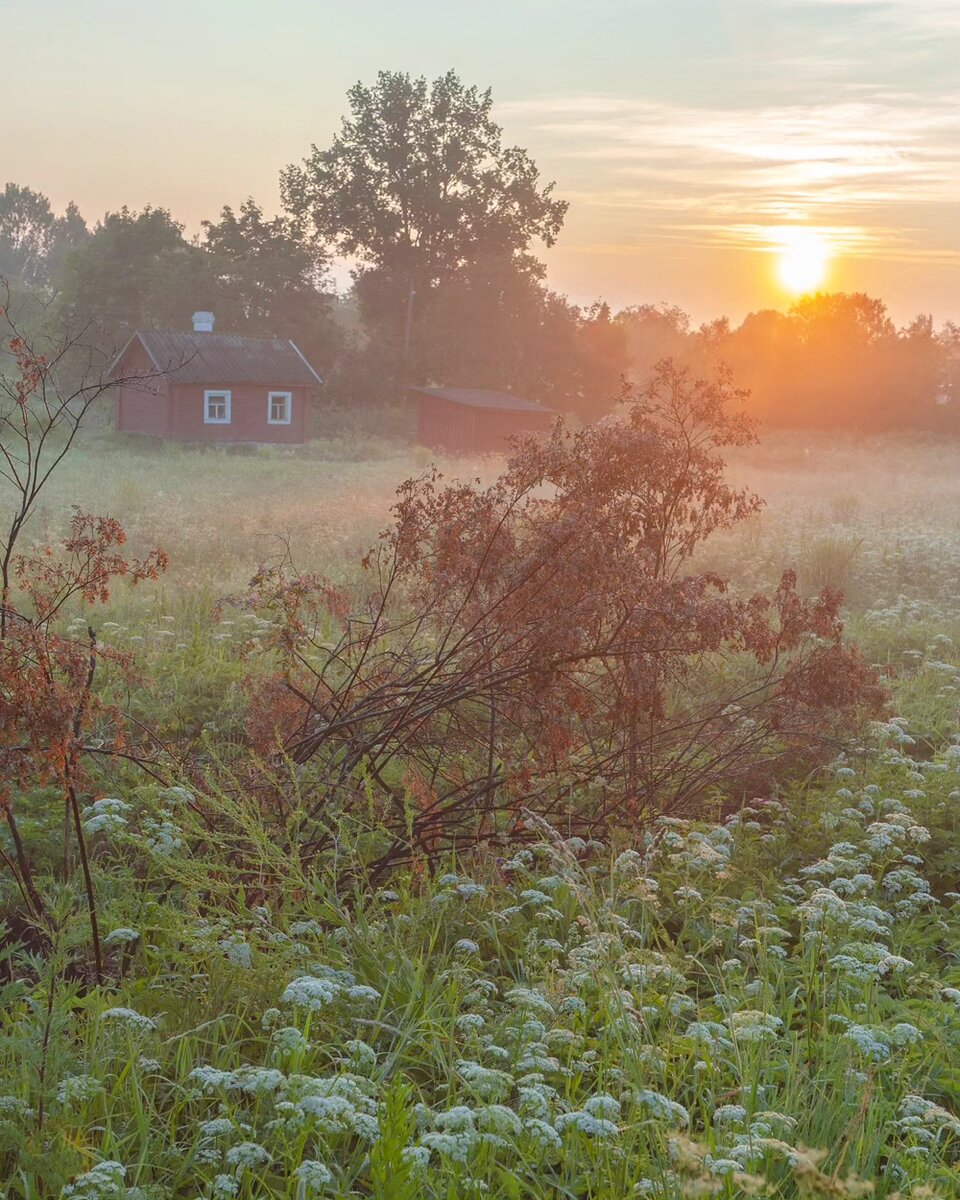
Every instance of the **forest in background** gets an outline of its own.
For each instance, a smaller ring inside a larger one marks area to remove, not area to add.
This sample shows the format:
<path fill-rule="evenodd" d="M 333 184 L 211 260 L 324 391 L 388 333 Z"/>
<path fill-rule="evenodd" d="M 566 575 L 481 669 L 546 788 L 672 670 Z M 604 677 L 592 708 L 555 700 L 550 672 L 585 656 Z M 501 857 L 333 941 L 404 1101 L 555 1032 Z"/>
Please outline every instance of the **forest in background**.
<path fill-rule="evenodd" d="M 602 300 L 579 306 L 550 288 L 539 252 L 560 237 L 567 209 L 524 149 L 507 145 L 492 115 L 493 96 L 450 73 L 431 83 L 399 72 L 381 72 L 374 84 L 353 86 L 341 130 L 326 148 L 313 147 L 302 163 L 281 172 L 282 212 L 271 217 L 253 197 L 225 207 L 192 238 L 174 214 L 159 206 L 109 212 L 91 225 L 74 203 L 58 215 L 43 192 L 9 182 L 0 196 L 0 274 L 11 280 L 24 322 L 96 328 L 98 343 L 107 355 L 134 329 L 155 326 L 189 329 L 193 310 L 214 310 L 218 332 L 291 336 L 325 376 L 324 402 L 349 407 L 392 404 L 408 385 L 472 386 L 509 390 L 586 421 L 602 417 L 616 405 L 624 379 L 644 386 L 660 360 L 669 357 L 706 375 L 725 362 L 750 396 L 747 410 L 770 426 L 863 431 L 960 429 L 960 327 L 924 314 L 897 328 L 881 300 L 858 292 L 804 295 L 787 311 L 751 312 L 738 326 L 723 317 L 696 327 L 682 310 L 666 302 L 641 302 L 615 311 Z M 350 288 L 337 293 L 330 273 L 335 257 L 354 264 Z"/>

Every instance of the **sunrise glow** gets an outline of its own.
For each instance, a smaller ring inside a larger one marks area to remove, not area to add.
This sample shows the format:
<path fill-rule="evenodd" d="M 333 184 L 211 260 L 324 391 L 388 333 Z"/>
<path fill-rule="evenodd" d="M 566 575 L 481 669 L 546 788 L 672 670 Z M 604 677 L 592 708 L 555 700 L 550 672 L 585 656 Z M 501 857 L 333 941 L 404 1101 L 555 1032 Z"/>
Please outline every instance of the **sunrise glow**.
<path fill-rule="evenodd" d="M 814 229 L 801 227 L 778 230 L 778 243 L 776 249 L 778 260 L 777 272 L 782 286 L 791 293 L 798 295 L 817 290 L 825 281 L 831 256 L 830 246 L 821 233 Z"/>

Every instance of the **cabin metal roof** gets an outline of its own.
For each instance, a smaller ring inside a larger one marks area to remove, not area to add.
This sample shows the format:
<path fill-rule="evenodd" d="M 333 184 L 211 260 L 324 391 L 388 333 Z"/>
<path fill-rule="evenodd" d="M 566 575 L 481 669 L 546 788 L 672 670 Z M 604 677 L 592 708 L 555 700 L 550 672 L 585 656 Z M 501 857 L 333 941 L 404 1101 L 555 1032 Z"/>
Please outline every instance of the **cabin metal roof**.
<path fill-rule="evenodd" d="M 437 387 L 422 387 L 409 389 L 415 393 L 435 397 L 459 405 L 480 409 L 516 412 L 534 412 L 551 414 L 555 411 L 539 404 L 511 394 L 493 390 Z"/>
<path fill-rule="evenodd" d="M 279 338 L 260 338 L 231 334 L 154 329 L 135 332 L 110 368 L 111 374 L 135 339 L 140 341 L 158 372 L 162 372 L 173 384 L 235 384 L 313 386 L 324 382 L 292 340 Z"/>

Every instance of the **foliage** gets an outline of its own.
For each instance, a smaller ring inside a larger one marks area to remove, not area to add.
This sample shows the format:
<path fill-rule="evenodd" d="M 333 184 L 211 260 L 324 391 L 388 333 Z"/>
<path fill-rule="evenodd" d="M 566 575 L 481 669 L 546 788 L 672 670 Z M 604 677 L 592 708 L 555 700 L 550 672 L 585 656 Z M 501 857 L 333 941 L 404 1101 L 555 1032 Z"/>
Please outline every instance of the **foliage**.
<path fill-rule="evenodd" d="M 288 167 L 282 179 L 285 206 L 299 222 L 313 224 L 319 236 L 346 255 L 359 257 L 364 265 L 418 286 L 430 286 L 488 255 L 521 256 L 535 236 L 551 244 L 559 230 L 567 205 L 551 198 L 552 185 L 540 187 L 538 170 L 523 149 L 502 146 L 502 131 L 491 118 L 492 93 L 465 86 L 452 70 L 432 83 L 398 72 L 380 72 L 374 85 L 355 84 L 347 93 L 351 114 L 328 150 L 314 149 L 302 167 Z"/>
<path fill-rule="evenodd" d="M 139 212 L 123 207 L 120 211 L 107 213 L 97 224 L 85 246 L 66 263 L 61 283 L 60 306 L 71 327 L 78 328 L 91 321 L 101 331 L 106 349 L 113 349 L 125 332 L 154 325 L 169 325 L 188 328 L 192 311 L 209 306 L 215 286 L 211 260 L 184 237 L 183 226 L 166 209 L 147 206 Z"/>
<path fill-rule="evenodd" d="M 71 251 L 83 245 L 88 235 L 86 224 L 75 204 L 70 203 L 61 217 L 55 215 L 46 196 L 29 188 L 8 182 L 0 198 L 0 275 L 18 280 L 28 285 L 50 284 L 57 279 L 66 257 Z"/>
<path fill-rule="evenodd" d="M 749 314 L 736 329 L 723 320 L 692 331 L 685 313 L 665 306 L 643 306 L 618 313 L 633 355 L 632 370 L 639 379 L 647 378 L 656 357 L 669 354 L 700 369 L 708 363 L 727 362 L 750 392 L 750 411 L 768 427 L 885 430 L 909 428 L 956 429 L 956 411 L 951 402 L 958 355 L 950 326 L 935 334 L 931 318 L 922 315 L 898 331 L 880 301 L 861 293 L 818 294 L 802 297 L 785 313 L 769 310 Z"/>
<path fill-rule="evenodd" d="M 0 1012 L 0 1166 L 11 1200 L 49 1195 L 215 1197 L 380 1194 L 434 1198 L 480 1194 L 678 1200 L 687 1195 L 947 1198 L 953 1196 L 960 1143 L 956 1065 L 960 1043 L 957 895 L 947 892 L 956 873 L 957 759 L 951 752 L 920 766 L 904 754 L 902 725 L 878 726 L 862 758 L 842 761 L 786 803 L 758 800 L 721 820 L 657 822 L 636 848 L 582 841 L 534 821 L 531 844 L 508 857 L 455 860 L 434 876 L 401 873 L 387 888 L 358 887 L 345 903 L 336 869 L 306 877 L 263 839 L 262 890 L 247 907 L 231 840 L 197 826 L 193 792 L 184 787 L 132 789 L 110 823 L 87 814 L 103 888 L 109 987 L 83 994 L 64 972 L 76 923 L 61 905 L 54 948 L 44 963 L 14 954 Z"/>
<path fill-rule="evenodd" d="M 49 545 L 22 553 L 23 533 L 50 477 L 71 446 L 88 411 L 109 384 L 102 374 L 82 375 L 71 383 L 75 355 L 85 359 L 84 349 L 75 341 L 60 342 L 45 355 L 25 339 L 6 309 L 0 311 L 9 331 L 9 347 L 17 373 L 0 381 L 0 475 L 16 497 L 0 545 L 0 804 L 12 840 L 13 858 L 2 852 L 33 920 L 42 928 L 48 916 L 17 821 L 17 793 L 54 783 L 65 804 L 63 863 L 69 869 L 71 819 L 84 873 L 98 982 L 102 976 L 102 958 L 92 880 L 81 823 L 79 793 L 89 781 L 83 767 L 87 754 L 123 754 L 126 750 L 120 713 L 94 693 L 94 679 L 101 659 L 127 670 L 129 663 L 121 654 L 100 650 L 92 627 L 84 640 L 57 632 L 56 620 L 75 600 L 87 605 L 107 602 L 113 582 L 126 577 L 132 584 L 157 577 L 166 567 L 166 556 L 157 549 L 140 561 L 128 561 L 122 550 L 127 537 L 117 521 L 75 510 L 68 535 L 57 553 Z"/>
<path fill-rule="evenodd" d="M 541 264 L 494 259 L 480 263 L 469 274 L 436 287 L 426 301 L 425 332 L 415 347 L 419 373 L 424 380 L 442 380 L 448 385 L 513 391 L 561 412 L 571 412 L 584 419 L 594 419 L 607 413 L 621 392 L 628 359 L 624 330 L 604 303 L 581 308 L 543 286 Z"/>
<path fill-rule="evenodd" d="M 257 575 L 250 602 L 275 625 L 269 645 L 280 657 L 294 705 L 284 728 L 273 687 L 263 692 L 262 706 L 275 722 L 285 753 L 311 769 L 310 829 L 300 830 L 308 857 L 329 851 L 331 834 L 323 813 L 367 796 L 392 838 L 376 859 L 378 871 L 397 860 L 435 856 L 450 845 L 521 834 L 523 805 L 584 831 L 643 820 L 699 802 L 718 782 L 733 791 L 758 785 L 757 771 L 833 754 L 833 740 L 883 708 L 884 691 L 855 649 L 842 644 L 838 593 L 804 601 L 787 573 L 771 597 L 730 598 L 723 578 L 689 570 L 699 543 L 758 511 L 758 498 L 726 484 L 719 450 L 751 439 L 750 423 L 727 409 L 738 398 L 727 379 L 694 381 L 665 362 L 647 396 L 634 404 L 625 423 L 593 426 L 571 436 L 560 424 L 550 442 L 520 442 L 491 487 L 444 483 L 435 472 L 402 485 L 392 527 L 367 559 L 371 585 L 362 607 L 351 611 L 341 588 L 283 567 Z"/>
<path fill-rule="evenodd" d="M 327 278 L 327 255 L 316 241 L 299 238 L 290 220 L 281 216 L 265 219 L 262 208 L 249 197 L 236 212 L 227 205 L 222 211 L 218 222 L 204 221 L 204 248 L 213 256 L 216 281 L 214 305 L 219 323 L 225 331 L 264 335 L 282 334 L 293 339 L 309 358 L 318 362 L 328 363 L 334 358 L 338 339 L 332 322 L 330 288 Z"/>
<path fill-rule="evenodd" d="M 371 333 L 390 342 L 392 351 L 408 360 L 412 341 L 418 367 L 407 371 L 407 380 L 428 377 L 439 363 L 428 351 L 429 314 L 438 298 L 478 284 L 493 271 L 515 288 L 532 275 L 528 247 L 535 237 L 551 246 L 562 225 L 567 203 L 552 198 L 552 184 L 542 186 L 536 166 L 524 149 L 502 145 L 502 129 L 491 119 L 492 92 L 465 86 L 452 70 L 432 83 L 405 73 L 381 71 L 372 87 L 358 82 L 348 93 L 350 116 L 328 149 L 314 148 L 302 166 L 288 166 L 280 180 L 285 207 L 302 229 L 309 229 L 339 253 L 358 261 L 355 290 Z M 487 352 L 497 343 L 486 340 Z"/>

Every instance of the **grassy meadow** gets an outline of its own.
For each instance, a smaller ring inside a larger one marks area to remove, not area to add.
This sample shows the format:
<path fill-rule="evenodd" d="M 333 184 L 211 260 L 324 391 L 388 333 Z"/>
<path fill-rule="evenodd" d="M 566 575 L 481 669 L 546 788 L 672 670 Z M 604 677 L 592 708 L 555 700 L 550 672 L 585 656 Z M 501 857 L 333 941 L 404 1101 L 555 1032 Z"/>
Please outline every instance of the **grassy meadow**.
<path fill-rule="evenodd" d="M 532 843 L 509 853 L 478 852 L 437 867 L 342 887 L 365 815 L 345 818 L 341 854 L 314 871 L 283 857 L 257 827 L 256 805 L 225 791 L 220 801 L 261 855 L 262 885 L 239 878 L 229 834 L 205 825 L 193 800 L 198 778 L 159 781 L 112 766 L 84 810 L 110 982 L 93 989 L 69 965 L 88 934 L 80 884 L 54 870 L 63 807 L 36 794 L 23 828 L 46 862 L 52 921 L 44 954 L 17 950 L 12 931 L 0 956 L 0 1195 L 6 1200 L 174 1200 L 335 1197 L 620 1200 L 624 1197 L 958 1197 L 960 1193 L 960 490 L 956 445 L 908 439 L 777 434 L 730 457 L 730 474 L 765 497 L 764 512 L 705 546 L 700 562 L 727 575 L 738 592 L 772 586 L 792 566 L 805 592 L 836 585 L 846 592 L 848 628 L 892 687 L 896 718 L 873 725 L 826 770 L 737 809 L 717 795 L 704 811 L 589 843 L 531 818 Z M 256 567 L 288 548 L 299 569 L 349 581 L 386 518 L 396 486 L 431 457 L 390 433 L 348 430 L 293 453 L 262 449 L 246 454 L 141 445 L 91 431 L 52 479 L 30 536 L 55 539 L 74 504 L 116 516 L 137 552 L 160 543 L 172 561 L 161 582 L 117 591 L 95 620 L 102 640 L 135 652 L 149 681 L 128 696 L 133 714 L 171 738 L 229 735 L 241 727 L 246 670 L 235 647 L 257 635 L 254 621 L 216 602 L 243 589 Z M 491 478 L 496 462 L 440 463 L 460 476 Z M 0 875 L 0 899 L 13 912 L 13 886 Z"/>

